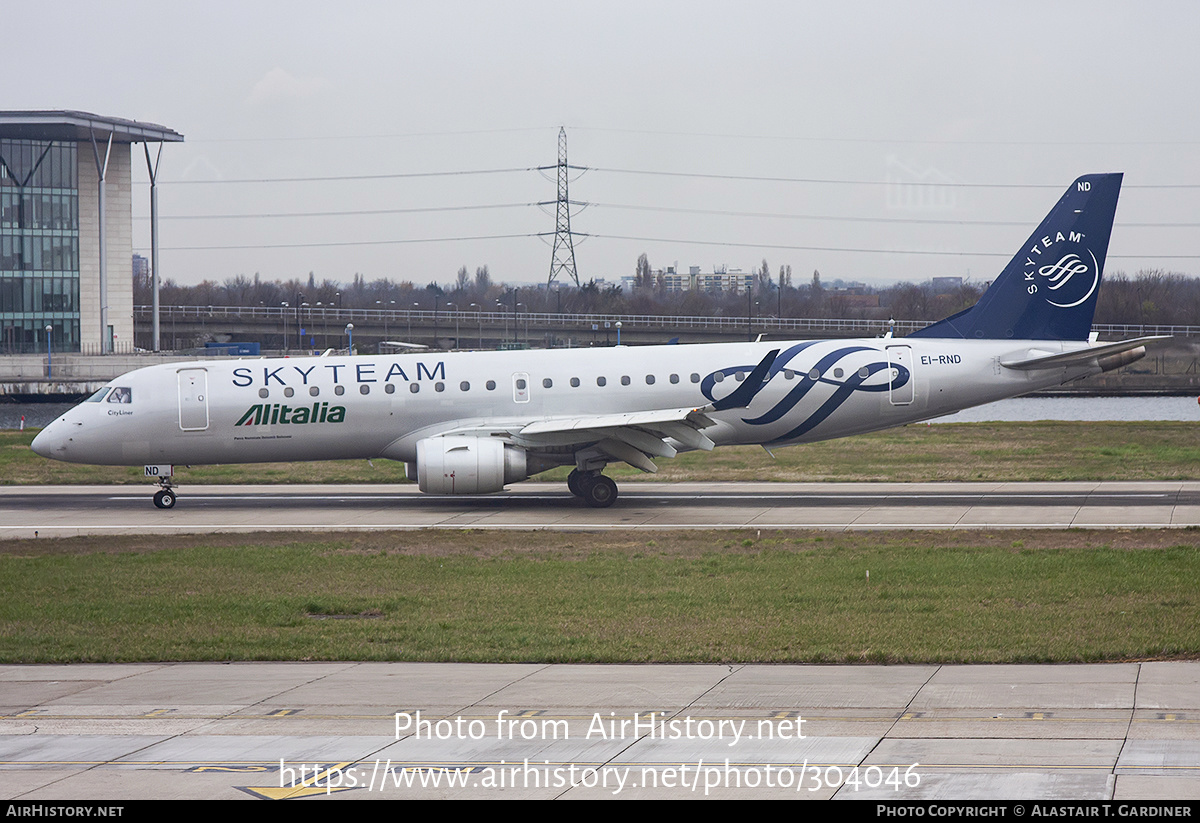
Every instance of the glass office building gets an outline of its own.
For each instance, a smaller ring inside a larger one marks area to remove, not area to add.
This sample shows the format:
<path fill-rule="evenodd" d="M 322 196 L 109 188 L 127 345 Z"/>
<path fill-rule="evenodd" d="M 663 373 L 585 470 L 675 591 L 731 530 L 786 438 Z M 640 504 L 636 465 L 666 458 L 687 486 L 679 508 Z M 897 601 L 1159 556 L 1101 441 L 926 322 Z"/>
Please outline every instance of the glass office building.
<path fill-rule="evenodd" d="M 76 144 L 45 141 L 0 139 L 0 350 L 7 353 L 46 352 L 48 326 L 51 343 L 60 351 L 80 351 L 79 191 Z"/>
<path fill-rule="evenodd" d="M 0 354 L 60 352 L 106 353 L 133 349 L 131 145 L 183 141 L 181 134 L 157 125 L 73 111 L 0 111 Z"/>

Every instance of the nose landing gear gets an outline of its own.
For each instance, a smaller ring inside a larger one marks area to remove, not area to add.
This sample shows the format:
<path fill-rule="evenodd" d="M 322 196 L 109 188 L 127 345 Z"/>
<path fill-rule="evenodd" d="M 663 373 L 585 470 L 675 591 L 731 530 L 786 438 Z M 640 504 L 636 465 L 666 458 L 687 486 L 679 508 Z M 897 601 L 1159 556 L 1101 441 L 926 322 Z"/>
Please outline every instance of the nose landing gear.
<path fill-rule="evenodd" d="M 173 474 L 173 466 L 168 465 L 162 466 L 154 466 L 146 465 L 145 470 L 145 476 L 155 478 L 159 485 L 160 489 L 153 497 L 154 505 L 160 509 L 170 509 L 174 507 L 176 500 L 176 496 L 171 483 L 171 478 Z"/>

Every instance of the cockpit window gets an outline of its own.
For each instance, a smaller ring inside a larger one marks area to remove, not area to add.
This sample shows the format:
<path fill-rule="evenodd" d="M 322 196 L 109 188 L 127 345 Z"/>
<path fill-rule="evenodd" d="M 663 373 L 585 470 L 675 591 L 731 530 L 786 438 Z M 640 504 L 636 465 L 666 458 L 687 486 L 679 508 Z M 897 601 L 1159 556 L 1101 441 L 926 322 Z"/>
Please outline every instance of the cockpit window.
<path fill-rule="evenodd" d="M 97 391 L 84 402 L 97 403 L 101 402 L 111 389 L 111 387 L 104 387 Z"/>
<path fill-rule="evenodd" d="M 132 402 L 132 395 L 130 387 L 114 387 L 107 399 L 107 402 L 114 403 L 128 404 Z"/>

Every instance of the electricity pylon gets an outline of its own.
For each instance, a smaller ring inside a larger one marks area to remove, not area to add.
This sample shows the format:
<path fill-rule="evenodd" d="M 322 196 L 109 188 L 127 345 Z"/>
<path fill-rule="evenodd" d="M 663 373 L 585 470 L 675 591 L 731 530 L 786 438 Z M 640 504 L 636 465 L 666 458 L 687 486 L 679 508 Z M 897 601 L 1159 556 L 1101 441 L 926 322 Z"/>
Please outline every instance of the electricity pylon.
<path fill-rule="evenodd" d="M 568 180 L 569 170 L 575 168 L 568 165 L 565 127 L 560 127 L 558 146 L 557 178 L 556 227 L 548 282 L 552 284 L 559 273 L 565 272 L 570 275 L 576 286 L 580 285 L 576 266 L 573 237 L 570 225 L 570 205 L 574 205 L 568 198 Z"/>

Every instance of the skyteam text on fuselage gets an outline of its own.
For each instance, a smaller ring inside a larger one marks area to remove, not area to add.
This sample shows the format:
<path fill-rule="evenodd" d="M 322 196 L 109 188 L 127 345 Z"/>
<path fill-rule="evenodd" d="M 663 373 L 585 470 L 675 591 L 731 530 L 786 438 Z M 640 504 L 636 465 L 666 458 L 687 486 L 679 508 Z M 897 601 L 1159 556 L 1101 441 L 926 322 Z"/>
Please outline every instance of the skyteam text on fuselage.
<path fill-rule="evenodd" d="M 609 463 L 624 462 L 647 472 L 656 471 L 655 459 L 728 444 L 792 445 L 879 430 L 1042 389 L 1121 366 L 1144 355 L 1147 338 L 1099 344 L 1089 334 L 1123 175 L 1114 173 L 1079 177 L 974 306 L 906 337 L 505 352 L 426 352 L 404 355 L 213 361 L 153 366 L 124 375 L 49 425 L 32 442 L 37 454 L 69 462 L 146 466 L 146 475 L 160 480 L 155 502 L 162 509 L 175 505 L 170 478 L 174 464 L 244 463 L 381 457 L 401 461 L 424 493 L 486 494 L 555 466 L 573 466 L 567 487 L 593 507 L 609 506 L 617 499 L 617 485 L 601 472 Z"/>

